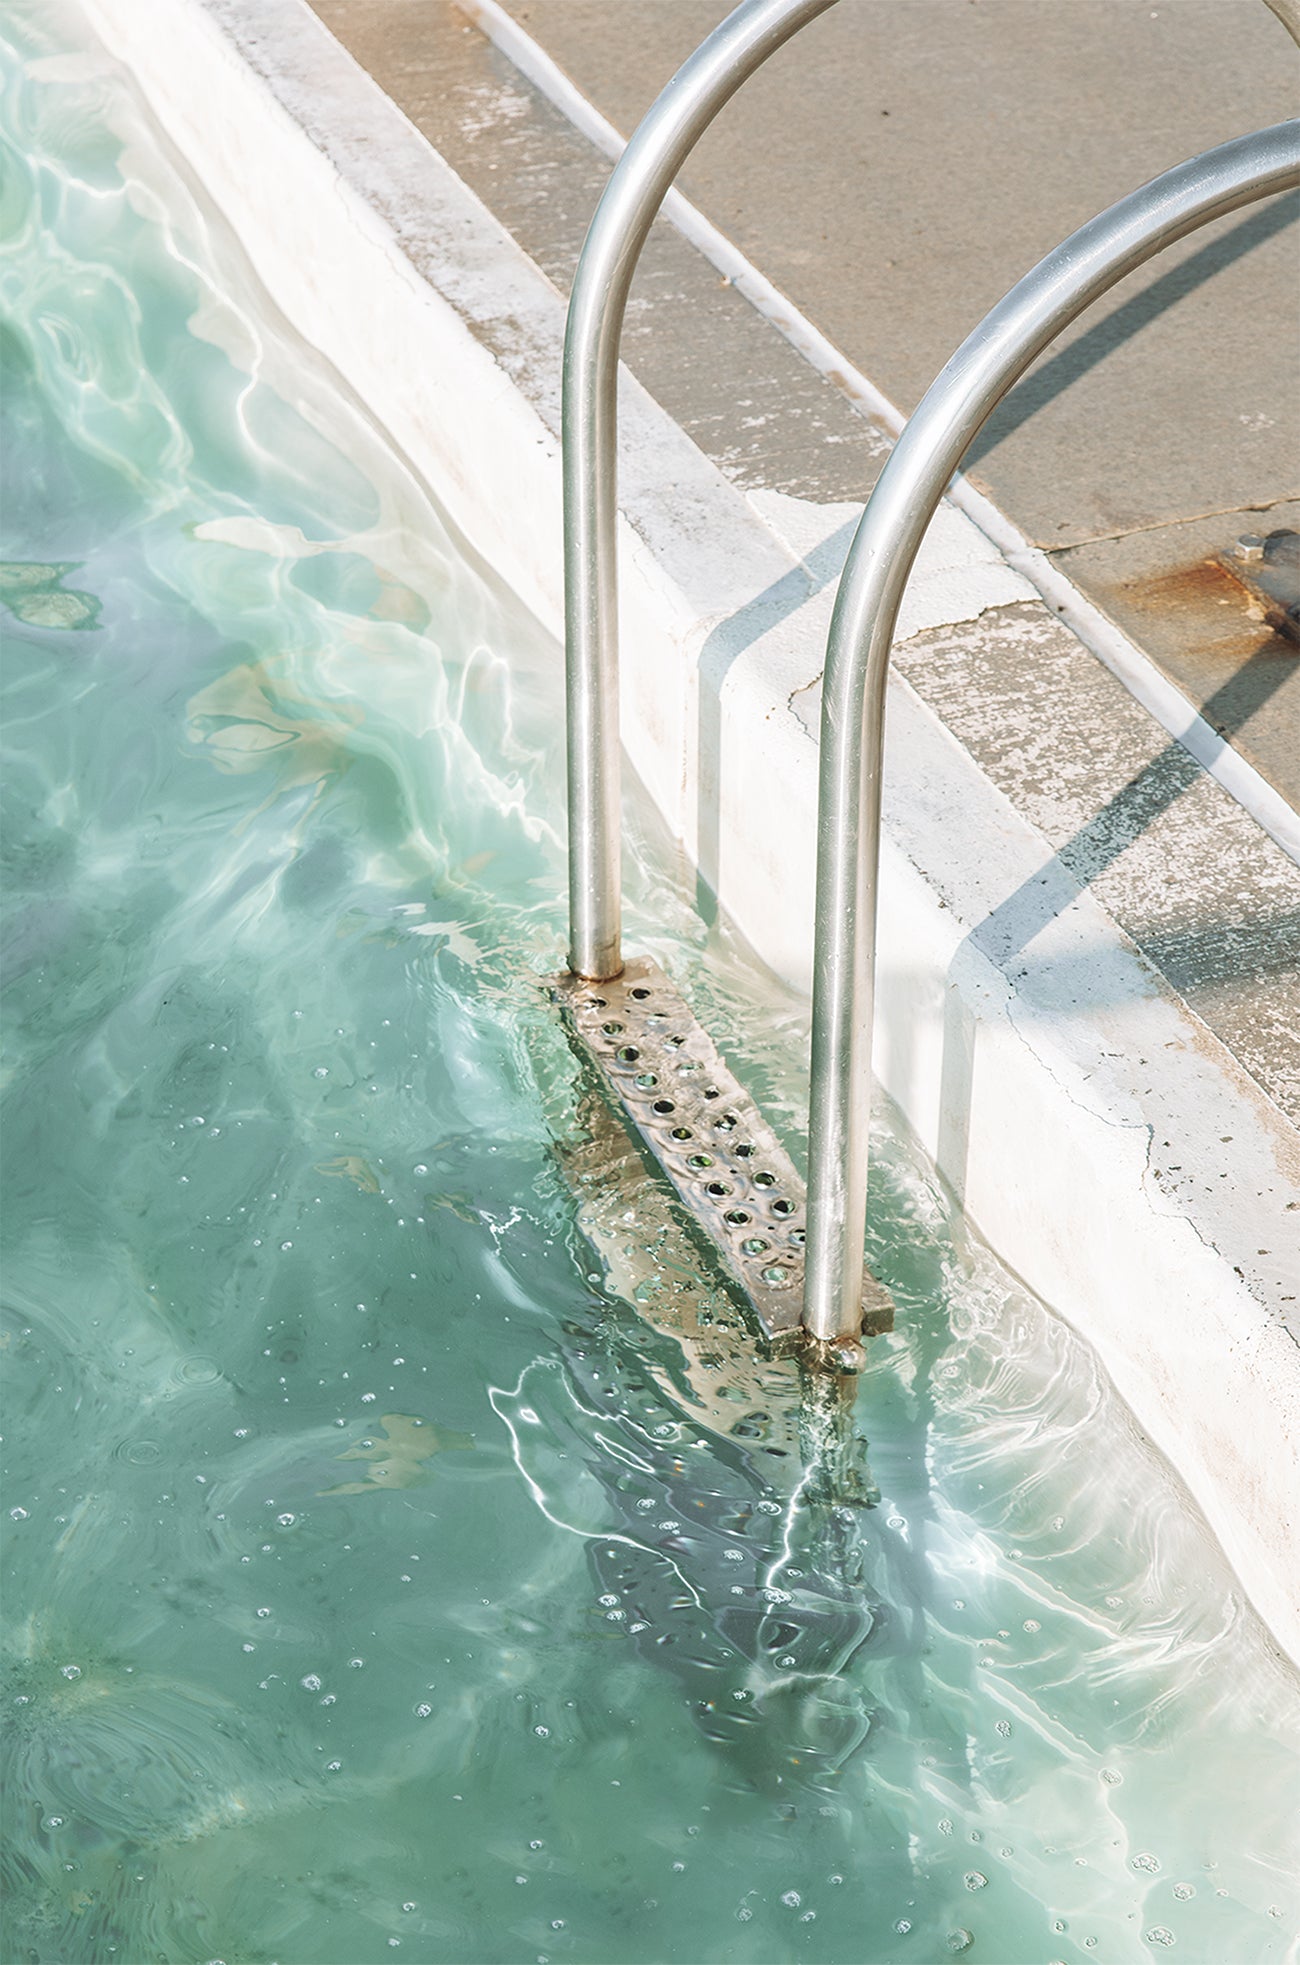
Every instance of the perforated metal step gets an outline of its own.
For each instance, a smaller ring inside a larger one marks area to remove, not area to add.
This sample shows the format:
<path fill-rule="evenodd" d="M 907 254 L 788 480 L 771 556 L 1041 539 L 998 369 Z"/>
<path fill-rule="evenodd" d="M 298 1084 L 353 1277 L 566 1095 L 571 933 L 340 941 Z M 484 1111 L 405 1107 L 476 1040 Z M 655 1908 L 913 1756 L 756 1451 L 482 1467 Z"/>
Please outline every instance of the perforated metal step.
<path fill-rule="evenodd" d="M 553 990 L 580 1053 L 588 1059 L 683 1203 L 716 1248 L 723 1268 L 744 1294 L 762 1336 L 776 1348 L 802 1342 L 801 1310 L 804 1278 L 805 1188 L 790 1158 L 685 1001 L 660 968 L 647 958 L 636 958 L 611 982 L 593 983 L 569 974 L 555 979 Z M 895 1307 L 883 1287 L 869 1276 L 864 1294 L 863 1335 L 892 1330 Z"/>

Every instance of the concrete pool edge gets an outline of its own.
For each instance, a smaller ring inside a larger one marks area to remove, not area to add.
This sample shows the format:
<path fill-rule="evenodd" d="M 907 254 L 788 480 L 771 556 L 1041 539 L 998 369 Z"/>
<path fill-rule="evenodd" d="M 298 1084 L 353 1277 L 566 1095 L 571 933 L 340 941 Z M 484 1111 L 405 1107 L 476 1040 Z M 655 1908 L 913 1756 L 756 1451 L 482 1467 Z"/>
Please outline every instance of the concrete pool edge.
<path fill-rule="evenodd" d="M 1184 1477 L 1277 1640 L 1300 1659 L 1300 1557 L 1293 1532 L 1300 1411 L 1300 1349 L 1282 1308 L 1285 1254 L 1270 1276 L 1257 1254 L 1294 1245 L 1300 1162 L 1294 1130 L 1192 1011 L 1156 980 L 1099 902 L 1085 891 L 1039 935 L 1014 982 L 972 945 L 970 931 L 1053 857 L 1039 832 L 992 784 L 902 677 L 892 699 L 876 1070 L 998 1256 L 1093 1343 L 1137 1419 Z M 277 305 L 371 405 L 474 546 L 547 627 L 558 623 L 559 535 L 554 361 L 561 304 L 550 284 L 297 0 L 168 0 L 144 22 L 127 0 L 89 0 L 91 13 L 227 216 Z M 805 984 L 816 753 L 796 700 L 816 682 L 829 588 L 810 578 L 800 518 L 743 498 L 635 385 L 627 386 L 623 602 L 628 632 L 625 736 L 641 777 L 752 943 L 780 974 Z M 915 635 L 1028 602 L 1025 587 L 949 514 L 916 584 L 905 632 Z M 1164 1179 L 1164 1147 L 1235 1193 L 1229 1207 Z M 782 786 L 780 824 L 771 825 L 771 785 Z M 1063 973 L 1077 978 L 1068 1003 L 1058 992 Z"/>

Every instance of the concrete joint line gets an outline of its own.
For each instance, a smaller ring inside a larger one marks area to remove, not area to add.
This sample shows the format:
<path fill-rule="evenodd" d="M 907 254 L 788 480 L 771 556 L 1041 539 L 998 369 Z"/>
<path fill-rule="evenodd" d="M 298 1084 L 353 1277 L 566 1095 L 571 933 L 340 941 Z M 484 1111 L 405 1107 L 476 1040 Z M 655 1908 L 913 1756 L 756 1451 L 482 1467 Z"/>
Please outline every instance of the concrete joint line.
<path fill-rule="evenodd" d="M 959 473 L 947 495 L 1034 588 L 1077 637 L 1193 759 L 1234 798 L 1291 859 L 1300 865 L 1300 817 L 1262 775 L 1203 718 L 1187 696 L 1037 548 L 999 508 Z M 860 414 L 896 438 L 907 420 L 896 406 L 681 193 L 673 189 L 663 202 L 662 216 L 728 280 L 810 365 L 847 396 Z M 537 42 L 494 0 L 458 0 L 461 10 L 566 119 L 601 152 L 616 161 L 625 147 L 625 140 Z"/>

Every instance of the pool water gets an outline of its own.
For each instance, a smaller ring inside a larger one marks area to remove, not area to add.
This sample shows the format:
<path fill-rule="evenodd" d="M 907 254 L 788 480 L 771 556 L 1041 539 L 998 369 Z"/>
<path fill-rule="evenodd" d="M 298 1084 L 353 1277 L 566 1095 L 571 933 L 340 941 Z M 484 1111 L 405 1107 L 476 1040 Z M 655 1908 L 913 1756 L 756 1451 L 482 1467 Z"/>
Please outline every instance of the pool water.
<path fill-rule="evenodd" d="M 1214 1965 L 1295 1959 L 1300 1927 L 1300 1696 L 1200 1519 L 1077 1338 L 1006 1276 L 970 1234 L 886 1110 L 876 1128 L 871 1254 L 899 1303 L 897 1333 L 875 1343 L 856 1411 L 878 1504 L 800 1493 L 793 1376 L 747 1363 L 728 1312 L 634 1159 L 602 1187 L 600 1129 L 541 984 L 563 960 L 561 682 L 555 647 L 485 575 L 346 391 L 277 321 L 230 236 L 84 31 L 26 0 L 12 13 L 4 69 L 3 307 L 5 1016 L 5 1960 L 120 1965 L 561 1965 L 882 1965 L 966 1955 L 992 1965 L 1179 1957 Z M 634 811 L 629 879 L 633 939 L 674 971 L 797 1152 L 805 1084 L 806 1010 L 687 905 L 693 882 L 644 810 Z"/>

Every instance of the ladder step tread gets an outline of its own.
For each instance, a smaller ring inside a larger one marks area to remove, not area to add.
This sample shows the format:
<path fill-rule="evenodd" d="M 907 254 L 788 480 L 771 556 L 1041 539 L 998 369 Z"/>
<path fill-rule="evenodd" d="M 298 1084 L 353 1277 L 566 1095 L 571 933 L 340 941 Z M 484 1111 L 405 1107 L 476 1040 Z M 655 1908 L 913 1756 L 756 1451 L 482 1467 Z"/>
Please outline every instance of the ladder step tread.
<path fill-rule="evenodd" d="M 551 985 L 579 1054 L 586 1057 L 673 1187 L 678 1198 L 716 1248 L 724 1269 L 745 1295 L 762 1336 L 777 1349 L 800 1340 L 806 1222 L 804 1184 L 784 1148 L 678 990 L 656 963 L 645 957 L 629 959 L 619 977 L 600 984 L 565 973 Z M 893 1329 L 894 1305 L 884 1287 L 868 1275 L 864 1288 L 863 1335 L 875 1335 Z"/>

